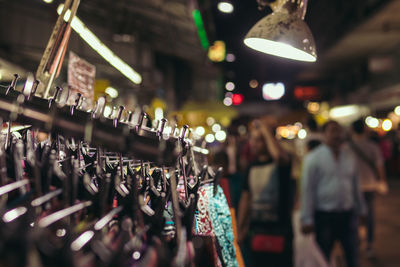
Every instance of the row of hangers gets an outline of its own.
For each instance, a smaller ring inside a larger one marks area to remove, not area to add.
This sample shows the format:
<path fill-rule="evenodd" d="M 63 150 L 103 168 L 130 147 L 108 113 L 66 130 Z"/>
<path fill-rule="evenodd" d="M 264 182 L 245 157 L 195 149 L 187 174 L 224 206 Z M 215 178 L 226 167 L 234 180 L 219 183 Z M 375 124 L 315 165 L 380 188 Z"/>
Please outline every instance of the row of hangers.
<path fill-rule="evenodd" d="M 186 138 L 188 129 L 185 125 L 180 136 L 173 135 L 175 148 L 168 153 L 177 153 L 177 160 L 168 166 L 162 160 L 150 161 L 134 157 L 127 151 L 112 151 L 99 145 L 91 148 L 86 141 L 75 139 L 77 135 L 64 133 L 66 137 L 59 131 L 52 131 L 49 139 L 40 143 L 37 140 L 37 127 L 25 129 L 20 139 L 14 137 L 10 129 L 12 120 L 17 122 L 23 111 L 9 112 L 8 130 L 0 147 L 0 206 L 1 226 L 2 244 L 18 239 L 26 243 L 28 236 L 38 249 L 40 255 L 45 254 L 41 261 L 58 262 L 60 255 L 71 255 L 77 251 L 89 251 L 99 266 L 112 266 L 126 259 L 128 255 L 140 254 L 143 243 L 154 244 L 158 243 L 153 239 L 163 239 L 164 213 L 169 202 L 172 207 L 172 217 L 176 231 L 172 239 L 174 260 L 179 262 L 176 256 L 185 244 L 184 240 L 192 239 L 193 220 L 197 204 L 199 186 L 213 182 L 215 194 L 222 168 L 215 172 L 206 165 L 199 169 L 194 146 Z M 119 253 L 113 253 L 100 241 L 104 234 L 104 228 L 118 217 L 120 230 L 118 236 L 124 241 L 120 243 L 121 249 L 114 249 Z M 39 81 L 34 81 L 30 90 L 25 88 L 19 93 L 15 91 L 17 75 L 3 95 L 8 96 L 15 93 L 18 107 L 22 109 L 25 104 L 33 100 L 42 104 L 43 100 L 34 96 Z M 164 118 L 155 129 L 149 130 L 142 126 L 147 114 L 142 113 L 133 129 L 137 133 L 137 137 L 157 137 L 160 141 L 168 138 L 163 131 L 167 122 Z M 54 231 L 57 236 L 62 236 L 63 242 L 59 250 L 48 256 L 41 247 L 48 247 L 50 241 L 42 236 L 54 236 Z M 83 114 L 80 108 L 83 96 L 77 95 L 74 105 L 68 106 L 71 121 Z M 118 129 L 119 125 L 126 124 L 132 128 L 129 112 L 127 118 L 121 119 L 124 108 L 120 107 L 117 116 L 112 119 L 113 128 Z M 101 99 L 90 112 L 90 118 L 104 120 L 99 114 L 103 114 L 104 106 Z M 48 110 L 55 106 L 63 106 L 58 101 L 62 89 L 58 87 L 54 96 L 48 100 Z M 179 199 L 177 189 L 180 176 L 184 181 L 184 199 Z M 84 231 L 75 231 L 76 225 L 83 221 L 89 221 Z M 65 223 L 65 228 L 56 229 L 52 226 Z M 70 263 L 73 258 L 68 258 L 63 262 Z M 8 236 L 12 232 L 20 238 Z M 21 236 L 9 229 L 17 230 Z M 57 234 L 60 229 L 64 229 L 61 233 Z M 124 228 L 125 223 L 130 226 Z"/>

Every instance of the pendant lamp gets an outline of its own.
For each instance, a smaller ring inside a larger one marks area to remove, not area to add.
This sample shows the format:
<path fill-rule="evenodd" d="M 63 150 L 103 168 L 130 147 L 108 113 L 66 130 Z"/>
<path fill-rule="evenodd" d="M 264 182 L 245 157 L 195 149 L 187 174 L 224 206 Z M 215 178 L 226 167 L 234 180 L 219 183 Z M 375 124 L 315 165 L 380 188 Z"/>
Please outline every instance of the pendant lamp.
<path fill-rule="evenodd" d="M 274 5 L 270 5 L 274 12 L 263 18 L 254 25 L 247 34 L 244 40 L 245 45 L 253 49 L 267 54 L 295 60 L 310 62 L 315 62 L 317 58 L 315 43 L 313 36 L 308 26 L 303 20 L 305 13 L 307 4 L 307 0 L 278 0 Z"/>

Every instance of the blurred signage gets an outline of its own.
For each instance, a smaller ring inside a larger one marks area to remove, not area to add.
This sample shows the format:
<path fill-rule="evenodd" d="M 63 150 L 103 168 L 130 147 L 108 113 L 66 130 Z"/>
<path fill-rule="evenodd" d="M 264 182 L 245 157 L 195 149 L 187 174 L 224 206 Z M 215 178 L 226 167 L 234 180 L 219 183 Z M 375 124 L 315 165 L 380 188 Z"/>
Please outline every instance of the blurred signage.
<path fill-rule="evenodd" d="M 73 104 L 75 101 L 77 93 L 81 93 L 85 100 L 82 104 L 82 108 L 85 109 L 91 108 L 93 103 L 94 97 L 94 89 L 95 73 L 96 71 L 95 66 L 89 63 L 78 56 L 75 53 L 71 52 L 69 53 L 68 74 L 68 84 L 70 87 L 70 96 L 67 104 Z"/>
<path fill-rule="evenodd" d="M 226 53 L 226 47 L 225 42 L 221 41 L 215 41 L 213 45 L 209 48 L 208 55 L 209 59 L 214 62 L 221 62 L 225 59 Z"/>
<path fill-rule="evenodd" d="M 316 100 L 320 99 L 320 92 L 318 87 L 314 86 L 296 86 L 294 90 L 294 95 L 296 99 L 304 101 L 307 100 Z"/>

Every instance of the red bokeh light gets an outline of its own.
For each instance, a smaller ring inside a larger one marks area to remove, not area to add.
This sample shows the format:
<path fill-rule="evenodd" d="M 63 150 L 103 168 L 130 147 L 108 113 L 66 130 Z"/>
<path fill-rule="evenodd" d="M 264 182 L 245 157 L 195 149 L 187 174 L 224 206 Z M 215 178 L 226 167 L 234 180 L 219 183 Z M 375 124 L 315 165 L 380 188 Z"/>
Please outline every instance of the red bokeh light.
<path fill-rule="evenodd" d="M 240 105 L 243 101 L 244 100 L 244 96 L 241 94 L 233 94 L 232 97 L 232 104 L 235 105 Z"/>

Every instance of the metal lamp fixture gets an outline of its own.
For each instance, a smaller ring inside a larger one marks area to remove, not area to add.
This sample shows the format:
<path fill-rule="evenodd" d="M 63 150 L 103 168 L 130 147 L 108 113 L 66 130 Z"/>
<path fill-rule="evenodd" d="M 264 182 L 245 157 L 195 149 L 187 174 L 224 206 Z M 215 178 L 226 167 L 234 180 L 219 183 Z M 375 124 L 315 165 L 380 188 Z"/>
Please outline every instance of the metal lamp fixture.
<path fill-rule="evenodd" d="M 255 50 L 268 54 L 300 61 L 315 62 L 317 58 L 315 43 L 313 36 L 308 26 L 304 21 L 307 5 L 307 0 L 278 0 L 268 5 L 272 8 L 273 13 L 263 18 L 254 25 L 245 37 L 244 42 L 247 46 Z"/>

